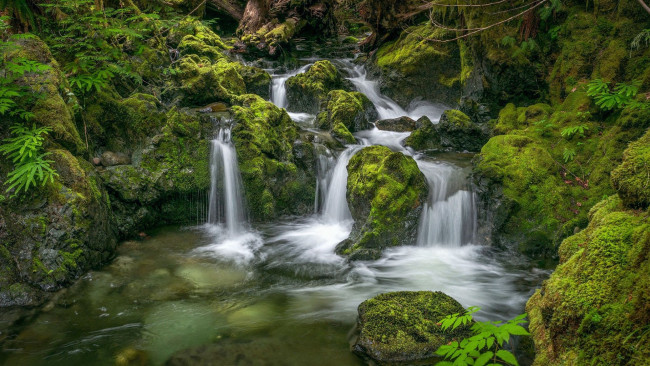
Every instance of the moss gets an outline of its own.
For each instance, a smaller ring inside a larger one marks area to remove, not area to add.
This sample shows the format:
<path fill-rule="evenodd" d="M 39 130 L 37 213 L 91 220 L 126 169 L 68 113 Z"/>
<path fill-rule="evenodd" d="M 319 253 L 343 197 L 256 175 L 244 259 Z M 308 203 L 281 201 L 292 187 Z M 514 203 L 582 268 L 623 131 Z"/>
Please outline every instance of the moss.
<path fill-rule="evenodd" d="M 530 329 L 535 341 L 537 352 L 535 365 L 605 364 L 610 365 L 640 364 L 650 356 L 650 342 L 645 328 L 650 320 L 648 311 L 650 283 L 646 274 L 650 268 L 647 253 L 650 248 L 650 217 L 647 212 L 632 211 L 625 208 L 618 197 L 614 194 L 591 209 L 589 226 L 583 231 L 565 240 L 561 246 L 561 262 L 553 274 L 527 303 L 527 311 L 531 320 Z"/>
<path fill-rule="evenodd" d="M 238 71 L 242 77 L 246 85 L 246 93 L 251 94 L 256 94 L 265 99 L 269 99 L 270 97 L 271 76 L 264 70 L 251 66 L 242 65 Z"/>
<path fill-rule="evenodd" d="M 644 209 L 650 206 L 650 131 L 638 140 L 638 141 L 631 143 L 624 153 L 623 162 L 619 167 L 612 171 L 611 176 L 612 182 L 626 206 L 633 208 L 639 208 Z"/>
<path fill-rule="evenodd" d="M 286 81 L 287 97 L 290 105 L 300 111 L 312 113 L 317 113 L 320 103 L 326 100 L 329 92 L 336 89 L 343 89 L 345 85 L 343 77 L 333 64 L 327 60 L 322 60 L 314 63 L 305 73 L 299 74 L 290 78 Z"/>
<path fill-rule="evenodd" d="M 372 257 L 378 257 L 383 248 L 400 245 L 415 241 L 419 215 L 427 196 L 428 188 L 424 176 L 413 159 L 399 152 L 393 152 L 385 146 L 373 146 L 362 149 L 351 159 L 348 165 L 347 200 L 355 223 L 349 241 L 336 250 L 340 253 L 351 247 L 353 255 L 356 250 Z"/>
<path fill-rule="evenodd" d="M 428 291 L 410 292 L 409 291 L 385 293 L 365 301 L 359 305 L 359 320 L 360 335 L 352 350 L 382 363 L 387 362 L 411 361 L 431 358 L 439 346 L 472 335 L 468 325 L 461 326 L 452 331 L 443 331 L 437 323 L 447 315 L 464 312 L 464 308 L 455 300 L 441 292 L 432 292 Z"/>
<path fill-rule="evenodd" d="M 352 144 L 356 143 L 356 139 L 354 137 L 346 127 L 343 123 L 337 123 L 332 129 L 331 133 L 333 137 L 343 144 Z"/>
<path fill-rule="evenodd" d="M 254 220 L 269 220 L 283 214 L 299 214 L 312 205 L 315 193 L 314 183 L 310 180 L 312 172 L 297 169 L 293 143 L 299 138 L 297 125 L 293 122 L 285 111 L 256 95 L 243 95 L 237 99 L 238 105 L 232 107 L 235 124 L 232 131 L 243 181 L 245 194 L 251 216 Z"/>
<path fill-rule="evenodd" d="M 178 85 L 177 90 L 171 90 L 167 92 L 166 98 L 176 98 L 182 105 L 189 106 L 200 106 L 215 102 L 221 101 L 231 103 L 234 97 L 246 93 L 246 85 L 242 77 L 238 72 L 241 68 L 240 64 L 223 59 L 220 59 L 213 63 L 208 58 L 200 57 L 196 55 L 191 55 L 182 59 L 178 65 L 179 72 L 176 76 L 176 81 Z"/>
<path fill-rule="evenodd" d="M 362 93 L 352 93 L 341 90 L 333 90 L 328 93 L 326 102 L 324 102 L 318 115 L 318 124 L 321 129 L 330 130 L 334 130 L 337 125 L 341 124 L 350 132 L 357 132 L 368 128 L 369 124 L 368 116 L 372 116 L 376 113 L 374 106 L 365 104 L 366 98 Z"/>
<path fill-rule="evenodd" d="M 416 98 L 422 98 L 441 101 L 455 104 L 460 96 L 461 80 L 461 65 L 458 45 L 454 43 L 444 43 L 430 42 L 429 39 L 437 39 L 446 37 L 446 31 L 440 28 L 434 27 L 427 22 L 427 24 L 409 27 L 401 34 L 398 40 L 386 43 L 379 48 L 374 59 L 382 75 L 382 79 L 386 84 L 389 95 L 402 105 L 406 105 Z"/>
<path fill-rule="evenodd" d="M 421 126 L 410 135 L 405 141 L 405 145 L 419 151 L 443 152 L 450 151 L 479 151 L 487 140 L 487 133 L 479 126 L 471 121 L 469 117 L 459 110 L 448 110 L 443 113 L 438 124 L 433 124 L 426 116 L 417 121 Z"/>

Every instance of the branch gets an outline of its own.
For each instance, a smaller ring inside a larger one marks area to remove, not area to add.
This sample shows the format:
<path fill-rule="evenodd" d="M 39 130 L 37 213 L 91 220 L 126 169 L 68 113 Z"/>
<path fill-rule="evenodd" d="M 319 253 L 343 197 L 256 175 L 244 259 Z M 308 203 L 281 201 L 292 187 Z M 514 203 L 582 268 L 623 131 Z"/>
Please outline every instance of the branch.
<path fill-rule="evenodd" d="M 508 18 L 498 22 L 485 27 L 472 29 L 469 33 L 464 34 L 451 39 L 444 40 L 427 38 L 427 40 L 435 42 L 444 43 L 450 42 L 469 37 L 470 36 L 494 27 L 501 24 L 508 22 L 529 12 L 535 9 L 544 3 L 545 3 L 549 0 L 539 0 L 536 4 L 525 10 Z M 465 31 L 468 29 L 455 29 L 455 31 Z M 447 30 L 453 30 L 452 28 Z M 446 28 L 443 27 L 443 29 L 448 29 Z"/>
<path fill-rule="evenodd" d="M 639 4 L 650 14 L 650 7 L 643 1 L 645 0 L 638 0 Z"/>

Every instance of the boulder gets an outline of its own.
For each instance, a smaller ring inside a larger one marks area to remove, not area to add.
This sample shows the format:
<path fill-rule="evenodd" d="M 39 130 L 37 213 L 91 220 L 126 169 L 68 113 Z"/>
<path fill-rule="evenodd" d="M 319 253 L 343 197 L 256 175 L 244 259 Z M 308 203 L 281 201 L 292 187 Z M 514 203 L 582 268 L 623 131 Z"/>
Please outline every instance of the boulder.
<path fill-rule="evenodd" d="M 358 92 L 347 92 L 343 90 L 333 90 L 328 93 L 326 101 L 321 106 L 320 112 L 317 117 L 317 123 L 320 129 L 330 130 L 340 123 L 344 125 L 350 132 L 356 132 L 370 128 L 370 123 L 377 119 L 378 114 L 374 106 L 366 96 Z"/>
<path fill-rule="evenodd" d="M 316 62 L 305 72 L 289 78 L 286 82 L 286 89 L 289 108 L 292 111 L 309 113 L 314 114 L 318 113 L 319 107 L 321 103 L 327 100 L 328 93 L 333 90 L 340 89 L 345 89 L 347 83 L 343 76 L 331 62 L 327 60 L 322 60 Z"/>
<path fill-rule="evenodd" d="M 414 159 L 399 152 L 393 152 L 385 146 L 372 146 L 360 150 L 348 163 L 347 199 L 350 210 L 355 221 L 350 237 L 337 246 L 337 253 L 348 255 L 353 259 L 361 259 L 378 258 L 384 248 L 415 243 L 420 214 L 428 194 L 428 187 L 424 176 L 420 171 Z"/>
<path fill-rule="evenodd" d="M 611 178 L 613 186 L 617 189 L 618 193 L 625 205 L 631 208 L 635 208 L 644 209 L 650 206 L 650 130 L 645 135 L 635 142 L 631 143 L 623 155 L 623 163 L 611 173 Z"/>
<path fill-rule="evenodd" d="M 421 126 L 416 130 L 406 139 L 405 145 L 419 151 L 425 150 L 435 152 L 441 152 L 456 151 L 460 152 L 467 151 L 478 152 L 488 139 L 488 133 L 478 125 L 472 122 L 467 115 L 457 110 L 448 110 L 443 113 L 438 124 L 434 124 L 425 117 L 422 117 L 418 122 Z"/>
<path fill-rule="evenodd" d="M 417 127 L 416 121 L 406 116 L 397 118 L 381 120 L 376 122 L 375 125 L 378 129 L 382 130 L 400 132 L 409 132 L 414 131 Z"/>
<path fill-rule="evenodd" d="M 110 167 L 120 165 L 127 165 L 131 163 L 131 157 L 121 152 L 117 152 L 105 151 L 101 156 L 101 164 L 106 167 Z"/>
<path fill-rule="evenodd" d="M 352 348 L 353 352 L 365 358 L 369 358 L 381 364 L 431 360 L 435 357 L 435 351 L 442 345 L 471 336 L 470 325 L 460 326 L 454 330 L 443 331 L 438 323 L 448 315 L 465 312 L 463 306 L 454 299 L 441 292 L 421 291 L 415 292 L 402 291 L 381 294 L 360 304 L 358 310 L 359 315 L 358 322 L 359 335 Z"/>

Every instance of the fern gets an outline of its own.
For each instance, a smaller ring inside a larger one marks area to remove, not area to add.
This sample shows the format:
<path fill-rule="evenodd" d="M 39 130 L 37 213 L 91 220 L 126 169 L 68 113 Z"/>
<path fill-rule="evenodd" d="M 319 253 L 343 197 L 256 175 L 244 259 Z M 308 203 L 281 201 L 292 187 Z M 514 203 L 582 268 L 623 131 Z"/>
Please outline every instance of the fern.
<path fill-rule="evenodd" d="M 650 43 L 650 29 L 644 29 L 644 30 L 640 32 L 637 36 L 634 37 L 630 45 L 630 46 L 632 50 L 636 50 L 640 49 L 642 45 L 647 47 Z"/>
<path fill-rule="evenodd" d="M 565 137 L 565 138 L 569 139 L 575 135 L 577 134 L 581 137 L 584 137 L 586 131 L 590 130 L 589 129 L 586 125 L 580 125 L 576 126 L 572 126 L 564 128 L 561 132 L 561 136 Z"/>
<path fill-rule="evenodd" d="M 473 322 L 471 329 L 474 335 L 459 342 L 455 341 L 439 347 L 436 354 L 444 357 L 445 361 L 438 362 L 436 366 L 459 366 L 472 365 L 477 366 L 505 364 L 510 365 L 519 365 L 514 355 L 502 347 L 510 341 L 511 335 L 529 335 L 528 331 L 520 325 L 527 323 L 525 314 L 520 315 L 506 322 L 496 321 L 474 321 L 472 314 L 478 311 L 478 307 L 470 307 L 464 315 L 456 314 L 450 315 L 440 321 L 440 325 L 443 330 L 455 329 L 459 326 Z"/>
<path fill-rule="evenodd" d="M 569 148 L 565 148 L 563 152 L 563 159 L 565 163 L 567 163 L 574 160 L 576 153 L 575 149 Z"/>
<path fill-rule="evenodd" d="M 588 85 L 587 94 L 594 99 L 597 106 L 604 111 L 608 111 L 628 107 L 636 109 L 644 109 L 649 107 L 648 103 L 639 102 L 635 98 L 638 93 L 641 83 L 640 81 L 634 81 L 630 83 L 618 83 L 612 91 L 608 82 L 606 82 L 601 79 L 594 79 Z"/>
<path fill-rule="evenodd" d="M 15 188 L 15 195 L 21 192 L 26 192 L 29 188 L 38 184 L 45 185 L 48 181 L 53 182 L 58 173 L 50 166 L 53 161 L 45 159 L 50 153 L 42 153 L 42 146 L 45 137 L 51 130 L 49 127 L 42 127 L 38 128 L 34 126 L 30 129 L 20 124 L 16 124 L 9 128 L 14 137 L 3 140 L 4 144 L 0 145 L 0 152 L 6 157 L 11 160 L 14 165 L 14 169 L 8 174 L 8 178 L 5 184 L 10 186 L 5 190 L 8 192 Z"/>

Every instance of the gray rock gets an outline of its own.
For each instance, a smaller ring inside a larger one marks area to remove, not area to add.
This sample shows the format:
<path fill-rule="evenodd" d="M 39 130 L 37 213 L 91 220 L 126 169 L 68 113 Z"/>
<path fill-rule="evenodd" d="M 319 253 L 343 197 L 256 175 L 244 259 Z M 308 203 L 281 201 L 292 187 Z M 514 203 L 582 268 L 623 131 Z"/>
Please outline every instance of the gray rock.
<path fill-rule="evenodd" d="M 376 122 L 375 125 L 378 129 L 383 130 L 401 132 L 408 132 L 413 131 L 417 128 L 416 121 L 406 116 L 397 118 L 381 120 Z"/>
<path fill-rule="evenodd" d="M 120 152 L 114 153 L 116 152 L 106 151 L 101 156 L 101 164 L 106 167 L 121 165 L 126 165 L 131 164 L 131 160 L 130 156 Z"/>

